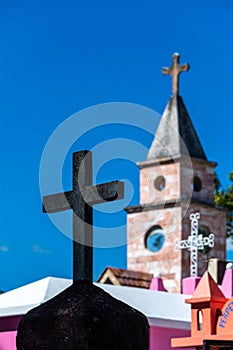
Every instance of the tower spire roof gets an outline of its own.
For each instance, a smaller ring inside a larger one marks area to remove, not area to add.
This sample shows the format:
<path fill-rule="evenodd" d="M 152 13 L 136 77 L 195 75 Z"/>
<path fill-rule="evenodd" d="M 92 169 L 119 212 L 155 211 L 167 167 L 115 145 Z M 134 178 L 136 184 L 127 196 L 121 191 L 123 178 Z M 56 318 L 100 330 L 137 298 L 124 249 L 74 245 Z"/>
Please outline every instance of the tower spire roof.
<path fill-rule="evenodd" d="M 192 157 L 207 160 L 206 156 L 194 127 L 188 113 L 181 96 L 179 96 L 179 77 L 180 73 L 189 69 L 189 64 L 181 65 L 179 63 L 179 54 L 175 53 L 173 56 L 173 62 L 171 68 L 163 68 L 163 74 L 170 74 L 172 77 L 172 89 L 173 93 L 164 111 L 154 139 L 148 153 L 147 160 L 153 160 L 165 158 L 169 158 L 173 159 L 182 155 L 189 155 Z"/>

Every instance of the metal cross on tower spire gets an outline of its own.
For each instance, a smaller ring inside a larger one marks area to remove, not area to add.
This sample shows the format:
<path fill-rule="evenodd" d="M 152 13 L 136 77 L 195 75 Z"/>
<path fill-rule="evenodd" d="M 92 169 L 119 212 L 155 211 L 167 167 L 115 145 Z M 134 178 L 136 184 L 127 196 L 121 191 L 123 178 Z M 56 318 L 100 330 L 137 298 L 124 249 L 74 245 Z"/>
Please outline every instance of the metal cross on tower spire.
<path fill-rule="evenodd" d="M 173 96 L 175 96 L 179 95 L 179 77 L 180 73 L 184 71 L 188 71 L 190 67 L 191 66 L 187 63 L 183 65 L 180 65 L 179 62 L 180 55 L 178 53 L 174 53 L 173 56 L 173 62 L 170 68 L 163 67 L 162 72 L 164 75 L 168 75 L 168 74 L 172 76 L 172 90 Z"/>

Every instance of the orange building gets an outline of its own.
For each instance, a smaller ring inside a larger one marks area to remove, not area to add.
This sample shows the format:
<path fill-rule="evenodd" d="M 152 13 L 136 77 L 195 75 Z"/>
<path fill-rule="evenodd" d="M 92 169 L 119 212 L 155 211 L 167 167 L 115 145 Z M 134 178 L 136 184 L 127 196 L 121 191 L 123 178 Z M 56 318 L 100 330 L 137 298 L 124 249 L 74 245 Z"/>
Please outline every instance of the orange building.
<path fill-rule="evenodd" d="M 192 298 L 186 300 L 185 302 L 191 304 L 191 337 L 179 338 L 172 339 L 172 347 L 177 348 L 215 349 L 213 350 L 222 349 L 233 349 L 233 298 L 227 299 L 209 273 L 206 271 L 193 294 Z"/>

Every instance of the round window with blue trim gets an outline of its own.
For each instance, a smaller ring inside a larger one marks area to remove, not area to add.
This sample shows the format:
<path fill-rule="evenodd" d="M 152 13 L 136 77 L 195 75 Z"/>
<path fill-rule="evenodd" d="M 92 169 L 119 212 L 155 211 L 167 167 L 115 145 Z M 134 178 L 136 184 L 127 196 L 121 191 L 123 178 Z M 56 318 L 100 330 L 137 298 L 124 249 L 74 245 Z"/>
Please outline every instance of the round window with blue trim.
<path fill-rule="evenodd" d="M 152 252 L 156 253 L 158 252 L 162 249 L 165 242 L 165 235 L 163 230 L 160 226 L 156 225 L 154 226 L 152 226 L 147 232 L 145 236 L 145 247 Z"/>

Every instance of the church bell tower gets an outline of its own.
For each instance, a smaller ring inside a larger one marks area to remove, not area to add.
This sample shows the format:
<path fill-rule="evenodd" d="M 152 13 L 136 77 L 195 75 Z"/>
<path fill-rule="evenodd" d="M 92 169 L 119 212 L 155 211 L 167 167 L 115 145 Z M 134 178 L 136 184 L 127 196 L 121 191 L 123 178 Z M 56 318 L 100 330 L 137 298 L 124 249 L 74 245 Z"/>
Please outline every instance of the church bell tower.
<path fill-rule="evenodd" d="M 176 52 L 173 56 L 173 62 L 171 68 L 163 68 L 163 74 L 169 74 L 172 78 L 172 89 L 173 93 L 164 111 L 146 160 L 137 163 L 140 169 L 140 205 L 126 207 L 127 215 L 127 236 L 128 240 L 127 253 L 127 269 L 136 270 L 156 274 L 161 274 L 167 291 L 181 292 L 181 282 L 184 277 L 189 277 L 190 256 L 189 251 L 176 249 L 175 244 L 176 240 L 186 239 L 190 234 L 190 214 L 200 212 L 199 233 L 206 237 L 212 232 L 215 236 L 215 244 L 212 249 L 206 248 L 198 252 L 198 275 L 202 276 L 207 267 L 207 260 L 213 257 L 225 260 L 226 219 L 225 212 L 214 206 L 214 170 L 216 163 L 207 160 L 205 153 L 189 116 L 182 98 L 179 94 L 179 76 L 181 72 L 190 69 L 188 64 L 180 65 L 179 56 Z"/>

